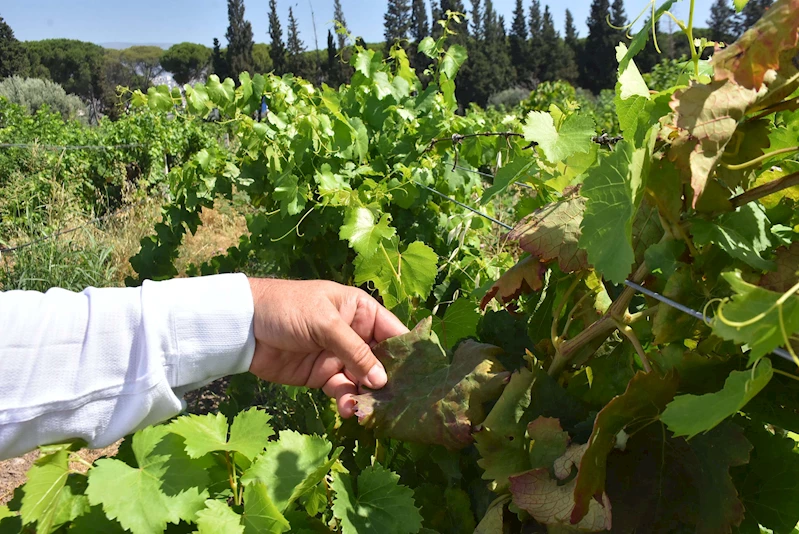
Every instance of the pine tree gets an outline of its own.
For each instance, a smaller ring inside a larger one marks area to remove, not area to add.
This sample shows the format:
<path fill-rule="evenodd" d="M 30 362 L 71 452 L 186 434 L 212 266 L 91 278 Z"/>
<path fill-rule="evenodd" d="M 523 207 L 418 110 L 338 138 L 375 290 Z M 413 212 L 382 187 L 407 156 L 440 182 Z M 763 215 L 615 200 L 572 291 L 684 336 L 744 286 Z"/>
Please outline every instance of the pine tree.
<path fill-rule="evenodd" d="M 540 71 L 542 63 L 542 53 L 544 44 L 541 37 L 542 23 L 540 4 L 540 0 L 533 0 L 529 12 L 529 23 L 530 37 L 529 50 L 530 58 L 528 61 L 528 68 L 531 76 L 536 80 L 541 80 Z"/>
<path fill-rule="evenodd" d="M 254 72 L 252 53 L 254 43 L 251 23 L 244 18 L 245 11 L 244 0 L 228 0 L 228 15 L 229 25 L 226 34 L 228 45 L 226 57 L 231 77 L 237 78 L 241 72 Z"/>
<path fill-rule="evenodd" d="M 709 38 L 714 41 L 729 43 L 733 41 L 736 28 L 735 12 L 729 0 L 715 0 L 710 10 L 710 17 L 707 21 L 708 28 L 710 32 Z"/>
<path fill-rule="evenodd" d="M 736 36 L 740 36 L 742 34 L 757 22 L 773 4 L 773 0 L 750 0 L 739 15 L 735 25 Z"/>
<path fill-rule="evenodd" d="M 509 50 L 511 62 L 515 70 L 517 83 L 527 83 L 530 75 L 529 68 L 529 48 L 527 40 L 528 36 L 528 28 L 523 5 L 522 0 L 516 0 L 513 21 L 511 27 L 509 42 Z"/>
<path fill-rule="evenodd" d="M 610 8 L 609 0 L 592 0 L 590 14 L 587 21 L 588 33 L 585 43 L 585 50 L 591 52 L 580 55 L 579 60 L 581 86 L 598 93 L 603 89 L 615 88 L 617 67 L 615 51 L 617 32 L 606 23 Z"/>
<path fill-rule="evenodd" d="M 412 0 L 410 24 L 410 36 L 413 41 L 418 44 L 422 40 L 430 34 L 430 29 L 428 20 L 427 9 L 425 4 L 425 0 Z"/>
<path fill-rule="evenodd" d="M 553 81 L 559 78 L 562 67 L 563 56 L 560 37 L 554 26 L 554 21 L 548 5 L 544 9 L 540 36 L 543 44 L 541 51 L 541 57 L 540 80 L 545 81 Z"/>
<path fill-rule="evenodd" d="M 24 74 L 28 67 L 29 62 L 24 49 L 20 42 L 17 40 L 11 27 L 0 16 L 0 79 L 18 74 Z"/>
<path fill-rule="evenodd" d="M 270 56 L 272 60 L 274 72 L 278 75 L 283 75 L 286 71 L 286 46 L 283 40 L 283 35 L 280 20 L 277 13 L 276 0 L 270 0 L 269 28 L 270 40 Z"/>
<path fill-rule="evenodd" d="M 347 29 L 347 26 L 340 0 L 334 0 L 334 20 L 338 22 L 343 29 Z M 338 49 L 342 51 L 346 44 L 347 38 L 346 34 L 337 33 Z"/>
<path fill-rule="evenodd" d="M 217 38 L 213 39 L 212 63 L 211 67 L 212 69 L 212 73 L 217 75 L 221 80 L 230 76 L 230 74 L 227 61 L 221 50 L 221 46 L 220 42 Z"/>
<path fill-rule="evenodd" d="M 410 26 L 410 6 L 407 0 L 388 0 L 388 4 L 386 13 L 384 17 L 384 36 L 387 47 L 399 40 L 406 39 Z"/>

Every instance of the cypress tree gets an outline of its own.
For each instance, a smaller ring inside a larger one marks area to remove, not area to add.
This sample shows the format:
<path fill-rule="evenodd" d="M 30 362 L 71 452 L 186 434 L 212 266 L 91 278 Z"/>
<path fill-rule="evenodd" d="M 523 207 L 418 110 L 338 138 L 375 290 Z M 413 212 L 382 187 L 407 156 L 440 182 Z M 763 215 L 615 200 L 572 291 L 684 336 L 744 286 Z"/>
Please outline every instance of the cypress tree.
<path fill-rule="evenodd" d="M 626 28 L 628 24 L 628 20 L 625 12 L 623 0 L 614 0 L 611 6 L 610 21 L 612 28 L 616 30 L 616 34 L 614 38 L 614 48 L 620 42 L 626 42 Z"/>
<path fill-rule="evenodd" d="M 577 30 L 574 24 L 574 19 L 570 10 L 566 8 L 565 21 L 565 34 L 564 38 L 565 42 L 573 51 L 576 55 L 578 51 L 579 45 Z"/>
<path fill-rule="evenodd" d="M 616 81 L 617 63 L 615 55 L 615 40 L 618 34 L 606 23 L 610 8 L 609 0 L 592 0 L 590 14 L 587 20 L 588 34 L 585 43 L 585 50 L 591 52 L 579 56 L 580 77 L 582 86 L 596 93 L 604 89 L 614 88 Z"/>
<path fill-rule="evenodd" d="M 516 0 L 509 40 L 509 50 L 511 62 L 516 71 L 516 81 L 520 83 L 527 83 L 530 75 L 529 62 L 529 49 L 527 40 L 528 36 L 528 28 L 524 10 L 522 0 Z"/>
<path fill-rule="evenodd" d="M 279 18 L 277 14 L 276 0 L 270 0 L 269 28 L 269 32 L 271 40 L 270 45 L 270 56 L 272 60 L 274 72 L 278 75 L 283 75 L 286 71 L 286 47 L 283 38 L 282 30 Z"/>
<path fill-rule="evenodd" d="M 529 48 L 530 58 L 528 62 L 528 66 L 530 74 L 535 80 L 541 80 L 540 71 L 542 63 L 542 51 L 544 44 L 541 37 L 542 23 L 540 4 L 540 0 L 533 0 L 529 12 L 529 21 L 530 39 Z"/>
<path fill-rule="evenodd" d="M 413 41 L 418 43 L 430 34 L 430 30 L 425 0 L 412 0 L 410 24 L 410 36 Z"/>
<path fill-rule="evenodd" d="M 567 8 L 565 19 L 565 33 L 562 45 L 562 52 L 563 58 L 559 78 L 563 79 L 573 84 L 577 83 L 579 75 L 579 71 L 576 58 L 580 55 L 580 45 L 572 13 Z"/>
<path fill-rule="evenodd" d="M 757 22 L 773 4 L 773 0 L 750 0 L 739 15 L 735 26 L 736 36 L 740 36 L 742 34 Z"/>
<path fill-rule="evenodd" d="M 484 31 L 485 23 L 483 13 L 481 7 L 481 0 L 471 0 L 471 8 L 470 12 L 471 20 L 471 29 L 470 34 L 475 40 L 479 40 L 483 39 L 485 35 Z"/>
<path fill-rule="evenodd" d="M 340 0 L 334 0 L 334 20 L 338 22 L 343 29 L 347 29 L 347 26 Z M 337 33 L 338 49 L 341 50 L 345 47 L 347 38 L 346 34 Z"/>
<path fill-rule="evenodd" d="M 560 37 L 554 26 L 554 21 L 548 5 L 544 8 L 541 30 L 541 40 L 543 44 L 541 51 L 541 58 L 540 79 L 543 81 L 553 81 L 559 78 L 562 67 L 562 63 L 563 57 L 560 45 Z"/>
<path fill-rule="evenodd" d="M 212 64 L 212 73 L 217 75 L 221 79 L 229 77 L 230 73 L 225 56 L 222 54 L 220 41 L 216 38 L 213 39 Z"/>
<path fill-rule="evenodd" d="M 231 76 L 237 79 L 239 74 L 246 71 L 251 73 L 254 71 L 252 53 L 254 41 L 251 23 L 244 18 L 245 11 L 244 0 L 228 0 L 228 13 L 229 25 L 226 34 L 228 45 L 226 57 Z"/>
<path fill-rule="evenodd" d="M 460 23 L 452 22 L 449 27 L 456 35 L 449 36 L 448 40 L 450 44 L 456 44 L 465 45 L 469 34 L 468 29 L 468 24 L 466 19 L 462 18 Z M 462 0 L 440 0 L 440 6 L 441 18 L 446 18 L 446 12 L 449 11 L 464 14 L 466 11 Z"/>
<path fill-rule="evenodd" d="M 327 62 L 325 67 L 327 82 L 331 87 L 336 87 L 341 83 L 339 73 L 340 69 L 338 68 L 339 64 L 337 54 L 336 41 L 331 30 L 328 28 L 327 41 Z"/>
<path fill-rule="evenodd" d="M 406 39 L 410 26 L 410 6 L 407 0 L 388 0 L 388 4 L 386 13 L 384 17 L 384 36 L 387 47 L 399 40 Z"/>
<path fill-rule="evenodd" d="M 299 35 L 299 31 L 297 22 L 294 16 L 292 6 L 289 10 L 287 33 L 287 63 L 288 71 L 298 76 L 310 79 L 312 74 L 304 56 L 305 46 Z"/>
<path fill-rule="evenodd" d="M 735 36 L 736 28 L 735 12 L 729 0 L 715 0 L 710 11 L 710 18 L 706 21 L 710 33 L 709 38 L 714 41 L 729 43 L 733 41 Z"/>
<path fill-rule="evenodd" d="M 22 44 L 17 40 L 11 27 L 0 16 L 0 79 L 18 74 L 24 74 L 28 67 L 28 59 Z"/>

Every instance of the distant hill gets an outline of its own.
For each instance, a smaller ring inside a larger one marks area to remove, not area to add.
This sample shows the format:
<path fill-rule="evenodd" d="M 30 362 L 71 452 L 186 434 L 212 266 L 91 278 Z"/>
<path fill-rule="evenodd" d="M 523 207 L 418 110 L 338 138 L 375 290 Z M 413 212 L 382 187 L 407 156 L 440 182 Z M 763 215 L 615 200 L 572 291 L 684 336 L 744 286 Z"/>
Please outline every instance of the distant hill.
<path fill-rule="evenodd" d="M 110 42 L 106 43 L 97 43 L 104 48 L 111 49 L 125 49 L 134 46 L 155 46 L 159 47 L 163 49 L 167 49 L 171 47 L 173 43 L 137 43 L 115 42 Z"/>

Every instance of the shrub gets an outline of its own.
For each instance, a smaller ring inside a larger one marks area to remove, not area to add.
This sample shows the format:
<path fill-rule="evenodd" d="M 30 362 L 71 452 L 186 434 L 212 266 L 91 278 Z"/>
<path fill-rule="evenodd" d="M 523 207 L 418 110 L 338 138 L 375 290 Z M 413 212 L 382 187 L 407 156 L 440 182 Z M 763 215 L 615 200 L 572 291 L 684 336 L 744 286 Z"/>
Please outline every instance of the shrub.
<path fill-rule="evenodd" d="M 35 113 L 45 105 L 51 109 L 58 112 L 65 118 L 80 118 L 87 116 L 87 108 L 78 96 L 67 94 L 63 88 L 58 84 L 48 80 L 32 78 L 24 78 L 17 76 L 13 76 L 0 82 L 0 96 L 4 97 L 10 101 L 27 109 L 29 113 Z"/>
<path fill-rule="evenodd" d="M 515 87 L 504 90 L 491 96 L 488 101 L 488 107 L 501 108 L 512 108 L 517 106 L 530 95 L 530 90 L 519 87 Z"/>

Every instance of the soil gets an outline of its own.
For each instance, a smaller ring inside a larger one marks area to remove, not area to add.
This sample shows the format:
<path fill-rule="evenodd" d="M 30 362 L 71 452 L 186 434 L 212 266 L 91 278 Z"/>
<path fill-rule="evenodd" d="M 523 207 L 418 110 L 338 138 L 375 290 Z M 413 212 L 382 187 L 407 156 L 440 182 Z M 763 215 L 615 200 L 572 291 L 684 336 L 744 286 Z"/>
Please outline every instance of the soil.
<path fill-rule="evenodd" d="M 11 500 L 15 489 L 26 481 L 26 473 L 39 456 L 39 451 L 35 450 L 20 457 L 6 460 L 0 462 L 0 505 L 4 504 Z M 200 389 L 190 392 L 185 396 L 188 413 L 202 415 L 216 411 L 220 402 L 224 401 L 228 378 L 221 378 Z M 102 457 L 114 457 L 122 440 L 121 440 L 108 447 L 101 449 L 81 449 L 75 453 L 85 462 L 92 463 Z M 70 462 L 70 468 L 83 473 L 89 468 L 81 462 Z"/>

